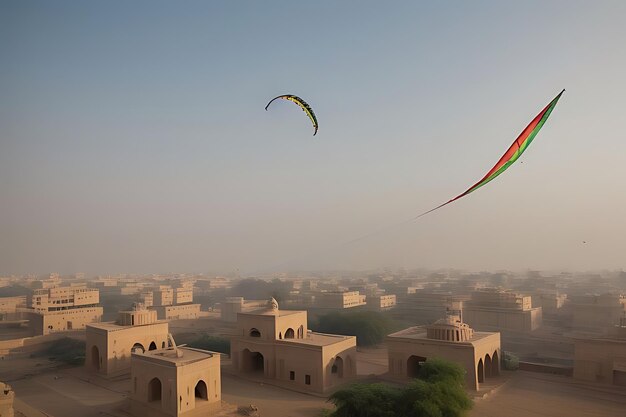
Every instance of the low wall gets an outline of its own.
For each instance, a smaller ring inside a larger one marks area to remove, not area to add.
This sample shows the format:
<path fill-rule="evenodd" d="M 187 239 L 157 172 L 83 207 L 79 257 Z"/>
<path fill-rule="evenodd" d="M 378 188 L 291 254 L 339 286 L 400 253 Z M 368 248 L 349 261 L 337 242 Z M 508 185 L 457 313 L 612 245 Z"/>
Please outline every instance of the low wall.
<path fill-rule="evenodd" d="M 573 376 L 573 367 L 569 367 L 560 365 L 550 364 L 546 364 L 527 362 L 519 361 L 519 370 L 522 370 L 532 372 L 545 373 L 558 375 L 569 376 Z"/>

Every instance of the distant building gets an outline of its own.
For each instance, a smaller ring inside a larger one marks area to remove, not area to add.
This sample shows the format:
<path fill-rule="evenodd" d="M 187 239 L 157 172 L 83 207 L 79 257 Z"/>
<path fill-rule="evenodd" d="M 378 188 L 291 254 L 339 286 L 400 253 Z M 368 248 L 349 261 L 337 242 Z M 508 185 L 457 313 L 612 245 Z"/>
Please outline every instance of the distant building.
<path fill-rule="evenodd" d="M 602 333 L 608 328 L 618 323 L 620 319 L 626 310 L 626 298 L 624 295 L 607 293 L 607 294 L 580 295 L 570 297 L 567 307 L 572 314 L 571 327 L 578 329 L 597 331 Z"/>
<path fill-rule="evenodd" d="M 18 309 L 25 308 L 27 305 L 27 296 L 15 296 L 13 297 L 0 297 L 0 319 L 2 316 L 11 315 L 17 313 Z"/>
<path fill-rule="evenodd" d="M 429 289 L 427 290 L 420 290 L 403 298 L 403 301 L 399 303 L 393 313 L 398 317 L 410 317 L 420 324 L 430 323 L 446 315 L 448 311 L 453 310 L 457 311 L 462 309 L 463 301 L 468 297 L 453 295 L 450 291 L 434 290 Z"/>
<path fill-rule="evenodd" d="M 542 308 L 542 314 L 556 314 L 563 308 L 565 304 L 567 299 L 567 295 L 556 290 L 552 291 L 539 290 L 536 294 L 532 296 L 533 302 L 533 306 Z"/>
<path fill-rule="evenodd" d="M 367 305 L 369 309 L 378 310 L 376 311 L 387 310 L 396 307 L 396 295 L 390 294 L 383 295 L 367 296 Z"/>
<path fill-rule="evenodd" d="M 366 296 L 359 293 L 359 291 L 339 291 L 335 292 L 324 292 L 316 293 L 315 296 L 314 307 L 322 309 L 344 309 L 357 307 L 366 305 Z"/>
<path fill-rule="evenodd" d="M 626 387 L 626 317 L 622 316 L 620 324 L 614 327 L 612 332 L 607 337 L 602 337 L 583 339 L 576 339 L 574 343 L 575 348 L 574 353 L 574 370 L 573 374 L 574 378 L 587 381 Z"/>
<path fill-rule="evenodd" d="M 228 278 L 222 277 L 216 277 L 209 279 L 201 279 L 196 281 L 195 285 L 198 289 L 202 291 L 206 291 L 231 288 L 232 284 Z"/>
<path fill-rule="evenodd" d="M 209 416 L 216 413 L 221 408 L 221 393 L 220 354 L 202 350 L 183 347 L 179 348 L 174 345 L 168 348 L 145 352 L 133 352 L 131 360 L 131 374 L 132 388 L 130 402 L 130 411 L 132 415 L 139 417 L 151 416 L 164 417 L 200 417 Z"/>
<path fill-rule="evenodd" d="M 478 329 L 523 332 L 533 331 L 542 325 L 542 307 L 532 307 L 532 297 L 498 289 L 484 289 L 472 292 L 471 299 L 463 303 L 463 319 L 471 326 Z"/>
<path fill-rule="evenodd" d="M 14 417 L 14 412 L 13 405 L 15 394 L 10 385 L 0 382 L 0 417 Z"/>
<path fill-rule="evenodd" d="M 106 375 L 114 375 L 129 372 L 131 363 L 131 352 L 136 351 L 146 351 L 166 348 L 169 344 L 168 333 L 168 322 L 158 321 L 156 311 L 148 310 L 142 304 L 136 304 L 131 311 L 121 311 L 117 322 L 97 323 L 86 325 L 86 353 L 85 368 Z"/>
<path fill-rule="evenodd" d="M 237 322 L 237 313 L 245 313 L 265 309 L 267 305 L 267 300 L 245 300 L 244 297 L 227 297 L 220 305 L 220 316 L 222 321 L 231 322 Z"/>
<path fill-rule="evenodd" d="M 168 286 L 161 286 L 153 291 L 153 305 L 149 308 L 157 312 L 159 319 L 194 319 L 200 317 L 200 304 L 193 304 L 193 291 L 192 287 L 187 288 L 185 287 L 172 288 Z"/>
<path fill-rule="evenodd" d="M 237 326 L 237 335 L 231 339 L 231 355 L 233 367 L 242 375 L 255 375 L 275 380 L 280 384 L 299 391 L 323 393 L 332 387 L 351 379 L 356 376 L 356 338 L 352 336 L 329 335 L 311 332 L 307 330 L 307 311 L 279 310 L 277 303 L 272 299 L 264 310 L 251 313 L 238 313 Z"/>
<path fill-rule="evenodd" d="M 35 289 L 27 298 L 27 308 L 32 311 L 26 313 L 30 326 L 36 334 L 43 335 L 59 331 L 82 329 L 89 323 L 99 322 L 102 318 L 103 308 L 99 306 L 99 293 L 97 289 L 86 288 L 77 284 L 76 286 Z"/>
<path fill-rule="evenodd" d="M 388 350 L 389 373 L 392 377 L 401 378 L 413 378 L 417 376 L 421 364 L 430 358 L 440 358 L 460 364 L 466 371 L 466 386 L 470 389 L 479 390 L 481 384 L 485 379 L 499 375 L 501 353 L 499 333 L 485 332 L 476 332 L 466 324 L 462 323 L 459 316 L 449 315 L 445 319 L 441 319 L 431 325 L 413 327 L 388 335 L 386 339 Z"/>

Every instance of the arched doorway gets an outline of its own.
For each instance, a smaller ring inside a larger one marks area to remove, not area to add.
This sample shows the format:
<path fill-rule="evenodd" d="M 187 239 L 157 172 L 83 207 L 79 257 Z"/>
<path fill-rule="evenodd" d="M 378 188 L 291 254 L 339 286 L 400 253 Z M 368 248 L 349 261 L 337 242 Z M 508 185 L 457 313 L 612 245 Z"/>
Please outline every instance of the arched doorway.
<path fill-rule="evenodd" d="M 284 337 L 286 338 L 284 339 L 291 339 L 295 337 L 295 333 L 293 329 L 292 328 L 288 328 L 285 333 Z"/>
<path fill-rule="evenodd" d="M 424 357 L 412 355 L 408 358 L 407 363 L 407 376 L 411 378 L 415 378 L 417 377 L 422 363 L 426 361 L 426 358 Z"/>
<path fill-rule="evenodd" d="M 485 357 L 484 365 L 485 367 L 485 378 L 494 376 L 493 375 L 492 372 L 492 362 L 491 358 L 489 354 L 486 354 Z"/>
<path fill-rule="evenodd" d="M 263 355 L 259 352 L 252 352 L 248 349 L 244 349 L 241 354 L 243 369 L 244 372 L 257 373 L 264 373 L 264 359 Z"/>
<path fill-rule="evenodd" d="M 499 374 L 499 361 L 498 352 L 496 351 L 495 350 L 492 359 L 492 373 L 494 376 L 498 376 Z"/>
<path fill-rule="evenodd" d="M 206 383 L 202 380 L 200 380 L 196 385 L 194 390 L 194 394 L 197 401 L 199 399 L 208 401 L 208 391 Z"/>
<path fill-rule="evenodd" d="M 344 369 L 343 360 L 341 357 L 337 356 L 334 361 L 331 367 L 331 374 L 339 378 L 343 378 L 343 373 Z"/>
<path fill-rule="evenodd" d="M 484 371 L 483 362 L 482 358 L 481 358 L 478 363 L 477 367 L 478 381 L 480 383 L 484 382 Z"/>
<path fill-rule="evenodd" d="M 249 333 L 250 337 L 261 337 L 261 334 L 259 330 L 255 328 L 252 328 Z"/>
<path fill-rule="evenodd" d="M 148 402 L 161 402 L 162 394 L 162 385 L 159 379 L 155 377 L 149 382 L 148 387 Z"/>
<path fill-rule="evenodd" d="M 149 347 L 149 351 L 156 350 L 157 348 L 156 344 L 154 341 L 150 343 Z"/>
<path fill-rule="evenodd" d="M 96 370 L 100 370 L 100 359 L 98 346 L 94 345 L 91 350 L 91 359 L 92 367 Z"/>
<path fill-rule="evenodd" d="M 143 345 L 139 343 L 135 343 L 131 349 L 131 352 L 136 353 L 144 353 L 145 351 L 145 349 Z"/>

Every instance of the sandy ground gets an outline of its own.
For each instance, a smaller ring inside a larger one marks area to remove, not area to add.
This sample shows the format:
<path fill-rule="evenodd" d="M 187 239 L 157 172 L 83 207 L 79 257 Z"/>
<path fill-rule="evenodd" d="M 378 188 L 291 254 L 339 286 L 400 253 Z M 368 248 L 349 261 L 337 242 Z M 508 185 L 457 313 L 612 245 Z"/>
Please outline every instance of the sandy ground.
<path fill-rule="evenodd" d="M 484 399 L 477 400 L 469 417 L 556 417 L 564 416 L 573 417 L 621 417 L 626 415 L 626 389 L 599 387 L 574 381 L 572 378 L 517 371 L 507 383 Z"/>
<path fill-rule="evenodd" d="M 120 408 L 126 400 L 130 389 L 130 379 L 121 378 L 109 380 L 84 373 L 82 368 L 59 367 L 43 358 L 22 358 L 9 361 L 0 361 L 0 380 L 5 380 L 13 386 L 17 397 L 14 407 L 28 417 L 93 417 L 120 416 Z M 498 386 L 483 399 L 478 399 L 468 417 L 619 417 L 626 415 L 626 389 L 594 386 L 565 377 L 518 371 L 509 373 L 493 386 Z M 332 408 L 325 398 L 303 394 L 263 383 L 250 381 L 222 372 L 222 400 L 234 406 L 254 404 L 258 407 L 262 417 L 318 417 L 322 408 Z M 358 363 L 360 379 L 384 373 L 387 367 L 385 349 L 367 349 L 358 351 Z"/>
<path fill-rule="evenodd" d="M 322 408 L 333 408 L 330 404 L 326 403 L 326 399 L 299 393 L 264 384 L 251 382 L 222 373 L 222 399 L 227 402 L 232 404 L 243 405 L 253 404 L 258 407 L 261 417 L 318 417 Z"/>

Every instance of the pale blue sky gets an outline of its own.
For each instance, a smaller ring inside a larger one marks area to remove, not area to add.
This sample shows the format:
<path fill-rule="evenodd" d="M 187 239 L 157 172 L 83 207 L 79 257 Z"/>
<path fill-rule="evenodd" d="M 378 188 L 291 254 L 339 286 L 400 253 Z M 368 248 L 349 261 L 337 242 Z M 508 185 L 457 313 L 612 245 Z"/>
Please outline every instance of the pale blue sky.
<path fill-rule="evenodd" d="M 626 3 L 621 1 L 427 2 L 265 2 L 73 1 L 42 2 L 0 1 L 0 273 L 74 272 L 256 271 L 289 261 L 288 268 L 372 268 L 386 266 L 454 267 L 475 269 L 624 268 L 626 241 L 626 154 L 624 100 L 626 93 Z M 523 128 L 562 88 L 568 89 L 553 114 L 520 163 L 476 193 L 409 226 L 348 246 L 335 245 L 420 213 L 460 193 L 484 175 Z M 311 103 L 321 126 L 315 139 L 307 117 L 292 103 L 278 103 L 267 113 L 263 109 L 268 100 L 281 93 L 297 94 Z"/>

